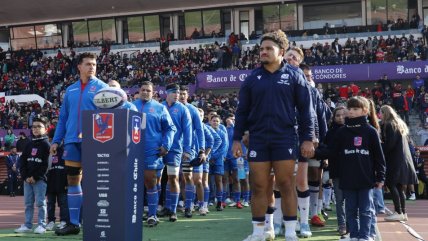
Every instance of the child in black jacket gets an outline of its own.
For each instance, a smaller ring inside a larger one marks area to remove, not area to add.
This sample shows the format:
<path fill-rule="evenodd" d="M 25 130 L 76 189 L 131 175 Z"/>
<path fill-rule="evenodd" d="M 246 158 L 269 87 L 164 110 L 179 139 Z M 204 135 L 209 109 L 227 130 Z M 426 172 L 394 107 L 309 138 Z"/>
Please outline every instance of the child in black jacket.
<path fill-rule="evenodd" d="M 57 154 L 51 156 L 51 165 L 48 171 L 47 176 L 47 201 L 48 223 L 46 229 L 49 231 L 55 229 L 55 223 L 56 219 L 55 214 L 55 204 L 57 204 L 60 210 L 60 224 L 56 228 L 62 228 L 65 224 L 69 222 L 69 216 L 67 194 L 67 176 L 65 168 L 65 162 L 62 157 L 63 151 L 63 145 L 60 145 L 57 150 Z M 51 141 L 55 133 L 55 129 L 51 129 L 48 134 L 49 137 L 49 141 Z"/>
<path fill-rule="evenodd" d="M 316 154 L 316 158 L 333 158 L 337 160 L 337 173 L 340 180 L 340 187 L 343 191 L 346 202 L 346 218 L 350 235 L 349 240 L 369 240 L 373 209 L 373 187 L 382 188 L 385 178 L 385 161 L 379 137 L 377 131 L 368 123 L 367 118 L 369 107 L 368 99 L 358 96 L 348 99 L 347 106 L 348 111 L 345 126 L 337 130 L 336 139 L 333 145 L 325 149 L 317 149 Z"/>
<path fill-rule="evenodd" d="M 20 170 L 21 176 L 24 182 L 25 219 L 25 224 L 21 225 L 22 226 L 14 231 L 17 233 L 33 232 L 32 227 L 32 223 L 34 211 L 34 202 L 38 208 L 38 226 L 33 233 L 42 234 L 46 232 L 46 200 L 45 198 L 47 185 L 46 180 L 46 174 L 48 166 L 48 161 L 50 146 L 46 135 L 47 119 L 42 117 L 33 119 L 32 132 L 34 137 L 31 142 L 27 145 L 22 154 L 20 160 Z"/>

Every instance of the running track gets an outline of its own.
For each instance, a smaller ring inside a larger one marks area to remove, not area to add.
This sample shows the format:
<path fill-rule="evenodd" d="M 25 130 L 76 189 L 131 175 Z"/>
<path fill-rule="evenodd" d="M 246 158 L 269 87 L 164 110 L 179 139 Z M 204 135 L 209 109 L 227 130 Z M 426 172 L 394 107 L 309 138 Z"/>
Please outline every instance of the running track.
<path fill-rule="evenodd" d="M 23 197 L 21 196 L 14 197 L 4 196 L 0 196 L 0 229 L 7 229 L 16 228 L 23 223 L 24 218 L 23 201 Z M 407 223 L 410 226 L 427 241 L 428 241 L 428 200 L 419 200 L 415 201 L 407 201 L 407 209 L 409 220 Z M 381 237 L 382 241 L 417 241 L 417 239 L 410 235 L 403 224 L 396 222 L 384 222 L 383 219 L 384 215 L 378 216 L 378 227 L 381 233 Z M 390 204 L 388 209 L 393 210 L 392 206 Z M 36 209 L 34 217 L 37 217 L 37 211 Z M 35 224 L 37 222 L 35 218 L 34 220 Z"/>

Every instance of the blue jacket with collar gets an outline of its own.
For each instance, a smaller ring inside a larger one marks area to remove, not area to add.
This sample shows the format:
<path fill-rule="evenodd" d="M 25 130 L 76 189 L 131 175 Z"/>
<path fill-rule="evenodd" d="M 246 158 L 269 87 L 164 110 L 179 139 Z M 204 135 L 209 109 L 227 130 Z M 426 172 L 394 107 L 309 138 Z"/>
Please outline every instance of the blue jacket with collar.
<path fill-rule="evenodd" d="M 212 155 L 212 153 L 216 152 L 220 146 L 222 142 L 222 140 L 215 130 L 210 126 L 208 124 L 204 124 L 204 133 L 207 133 L 207 135 L 205 136 L 208 136 L 208 133 L 212 136 L 212 146 L 208 146 L 210 145 L 210 143 L 206 142 L 207 147 L 211 147 L 211 151 L 209 156 L 208 157 L 209 159 Z M 208 141 L 208 138 L 206 137 L 207 142 Z"/>
<path fill-rule="evenodd" d="M 293 146 L 296 142 L 297 136 L 295 128 L 298 116 L 299 121 L 298 125 L 301 141 L 313 141 L 314 133 L 314 121 L 313 110 L 311 94 L 309 86 L 302 72 L 298 69 L 284 62 L 278 71 L 272 73 L 266 70 L 262 67 L 257 68 L 246 78 L 241 87 L 239 94 L 239 103 L 235 118 L 236 119 L 234 131 L 233 140 L 241 141 L 244 131 L 249 130 L 252 137 L 264 142 L 273 141 L 277 141 L 286 142 Z"/>
<path fill-rule="evenodd" d="M 91 77 L 84 89 L 81 89 L 81 83 L 80 79 L 76 82 L 68 87 L 66 90 L 61 108 L 55 134 L 52 143 L 60 144 L 64 139 L 64 144 L 82 142 L 82 111 L 87 110 L 96 110 L 97 108 L 93 103 L 93 98 L 96 92 L 101 89 L 108 86 L 107 84 L 95 77 Z"/>
<path fill-rule="evenodd" d="M 232 146 L 234 129 L 234 124 L 230 125 L 231 126 L 226 127 L 227 131 L 228 141 L 229 142 L 227 155 L 226 158 L 227 159 L 236 159 L 233 154 L 232 150 Z"/>
<path fill-rule="evenodd" d="M 200 118 L 198 109 L 190 103 L 186 103 L 185 105 L 188 109 L 192 122 L 192 134 L 193 138 L 192 143 L 192 148 L 196 155 L 197 153 L 198 155 L 199 150 L 204 149 L 206 144 L 202 125 L 202 121 Z"/>
<path fill-rule="evenodd" d="M 159 153 L 159 149 L 162 145 L 168 152 L 171 148 L 176 128 L 165 106 L 164 106 L 155 100 L 151 100 L 144 102 L 140 99 L 133 102 L 139 112 L 146 114 L 145 147 L 145 153 L 146 157 L 160 154 Z"/>
<path fill-rule="evenodd" d="M 220 137 L 221 141 L 221 143 L 219 147 L 214 151 L 212 153 L 211 157 L 216 160 L 217 163 L 223 163 L 226 156 L 227 155 L 228 147 L 229 146 L 227 132 L 223 132 L 220 127 L 217 129 L 215 129 L 211 127 L 218 135 Z"/>
<path fill-rule="evenodd" d="M 186 152 L 184 153 L 192 154 L 192 120 L 189 113 L 188 109 L 184 105 L 177 101 L 170 106 L 168 104 L 165 100 L 162 103 L 167 109 L 175 126 L 176 126 L 177 132 L 175 133 L 173 143 L 171 147 L 170 152 L 181 153 Z"/>

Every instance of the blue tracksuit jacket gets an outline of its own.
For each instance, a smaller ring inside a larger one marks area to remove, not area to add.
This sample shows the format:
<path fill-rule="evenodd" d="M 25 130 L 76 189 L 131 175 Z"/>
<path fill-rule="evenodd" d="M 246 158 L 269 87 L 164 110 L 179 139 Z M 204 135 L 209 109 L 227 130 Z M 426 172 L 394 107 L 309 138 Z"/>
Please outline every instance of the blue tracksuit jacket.
<path fill-rule="evenodd" d="M 175 102 L 170 107 L 165 100 L 162 104 L 166 107 L 177 130 L 175 134 L 173 143 L 171 147 L 170 152 L 181 153 L 185 152 L 192 155 L 192 120 L 189 113 L 188 109 L 184 105 L 179 102 Z"/>
<path fill-rule="evenodd" d="M 222 131 L 219 127 L 216 131 L 214 128 L 212 128 L 218 135 L 220 137 L 221 141 L 221 143 L 218 149 L 212 152 L 212 156 L 211 154 L 212 159 L 215 159 L 217 165 L 222 164 L 224 161 L 225 156 L 226 158 L 228 147 L 228 140 L 227 133 Z"/>
<path fill-rule="evenodd" d="M 228 146 L 228 150 L 227 154 L 226 159 L 236 159 L 233 154 L 232 152 L 232 148 L 233 144 L 232 146 L 233 141 L 234 125 L 230 125 L 232 126 L 226 127 L 227 131 L 229 145 Z"/>
<path fill-rule="evenodd" d="M 108 86 L 107 84 L 93 76 L 82 91 L 81 88 L 81 81 L 79 80 L 67 88 L 64 96 L 54 137 L 52 143 L 60 144 L 64 139 L 64 144 L 82 142 L 82 110 L 96 110 L 97 108 L 93 103 L 93 97 L 97 91 Z"/>
<path fill-rule="evenodd" d="M 200 118 L 198 109 L 190 103 L 186 103 L 185 105 L 188 109 L 192 122 L 192 134 L 193 138 L 192 143 L 192 148 L 196 156 L 198 154 L 199 150 L 204 149 L 206 144 L 202 125 L 203 125 L 202 121 Z"/>
<path fill-rule="evenodd" d="M 219 148 L 222 142 L 222 140 L 215 130 L 210 126 L 208 124 L 204 124 L 204 132 L 210 133 L 213 139 L 213 141 L 210 154 L 208 158 L 209 159 L 212 155 L 212 153 L 216 152 Z M 207 145 L 208 147 L 208 144 Z"/>
<path fill-rule="evenodd" d="M 140 99 L 133 102 L 139 112 L 146 114 L 145 147 L 145 153 L 146 157 L 157 155 L 159 154 L 159 149 L 162 145 L 168 152 L 171 148 L 176 130 L 176 128 L 165 106 L 164 106 L 155 100 L 144 102 Z"/>

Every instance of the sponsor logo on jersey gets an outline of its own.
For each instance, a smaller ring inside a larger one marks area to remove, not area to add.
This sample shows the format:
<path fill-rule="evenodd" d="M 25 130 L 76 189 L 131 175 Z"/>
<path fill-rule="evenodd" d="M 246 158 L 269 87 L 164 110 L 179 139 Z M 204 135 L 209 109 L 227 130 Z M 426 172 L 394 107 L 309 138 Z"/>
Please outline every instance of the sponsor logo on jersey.
<path fill-rule="evenodd" d="M 52 157 L 52 164 L 54 164 L 58 163 L 58 157 L 59 156 L 55 155 L 53 156 Z"/>
<path fill-rule="evenodd" d="M 138 144 L 140 142 L 141 138 L 141 117 L 137 116 L 133 116 L 132 119 L 132 133 L 131 138 L 132 136 L 132 141 L 136 144 Z"/>
<path fill-rule="evenodd" d="M 96 86 L 91 86 L 89 92 L 95 92 L 96 90 Z"/>
<path fill-rule="evenodd" d="M 98 114 L 93 114 L 93 139 L 102 143 L 104 143 L 113 139 L 114 137 L 114 130 L 113 126 L 114 122 L 114 114 L 112 113 L 96 113 Z"/>
<path fill-rule="evenodd" d="M 354 146 L 361 146 L 362 144 L 362 137 L 354 137 Z"/>

